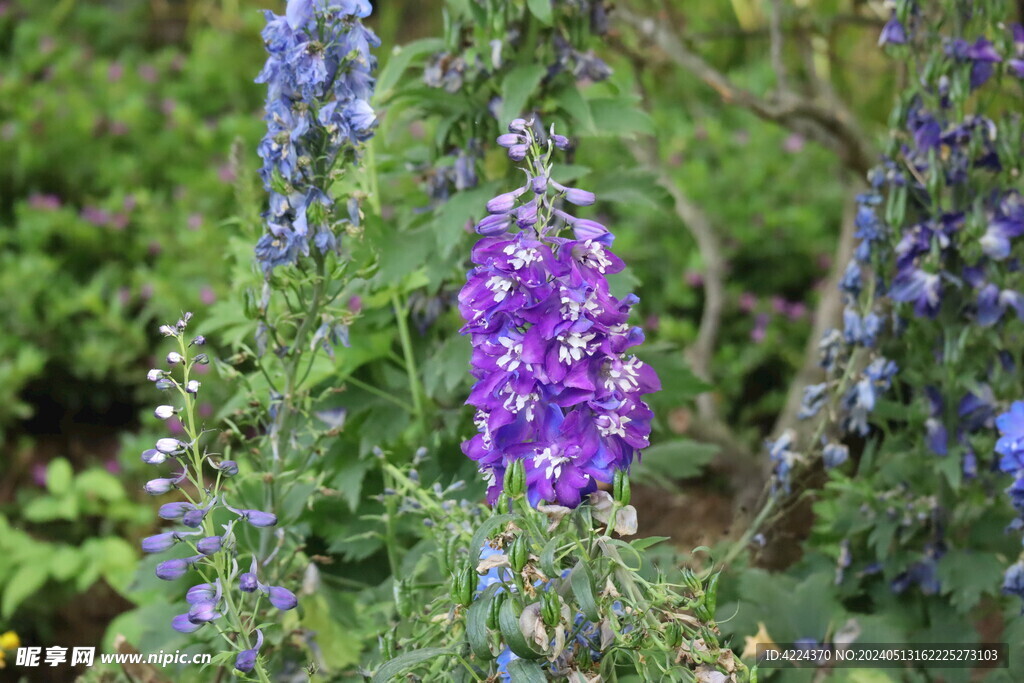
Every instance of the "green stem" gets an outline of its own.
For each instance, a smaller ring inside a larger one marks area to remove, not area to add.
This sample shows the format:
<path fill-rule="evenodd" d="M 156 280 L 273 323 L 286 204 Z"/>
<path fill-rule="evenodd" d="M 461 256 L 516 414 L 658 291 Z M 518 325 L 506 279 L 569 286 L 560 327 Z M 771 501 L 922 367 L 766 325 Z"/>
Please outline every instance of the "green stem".
<path fill-rule="evenodd" d="M 421 434 L 426 434 L 422 397 L 422 389 L 417 368 L 412 341 L 406 318 L 408 312 L 401 303 L 397 293 L 392 293 L 391 300 L 397 323 L 400 341 L 402 348 L 412 401 L 414 416 L 421 429 Z"/>

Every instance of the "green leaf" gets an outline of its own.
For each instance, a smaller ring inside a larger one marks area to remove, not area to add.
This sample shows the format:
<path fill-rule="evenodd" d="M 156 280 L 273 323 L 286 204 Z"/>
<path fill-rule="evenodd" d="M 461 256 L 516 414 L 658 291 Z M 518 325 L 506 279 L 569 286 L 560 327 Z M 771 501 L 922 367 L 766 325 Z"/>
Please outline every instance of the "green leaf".
<path fill-rule="evenodd" d="M 608 136 L 626 136 L 638 133 L 645 134 L 653 134 L 654 130 L 651 120 L 647 113 L 638 107 L 638 103 L 635 98 L 621 97 L 617 98 L 596 98 L 589 101 L 596 131 L 599 135 Z"/>
<path fill-rule="evenodd" d="M 543 549 L 540 556 L 540 561 L 541 569 L 550 577 L 558 576 L 561 572 L 555 563 L 555 553 L 559 546 L 559 539 L 555 537 L 548 540 Z"/>
<path fill-rule="evenodd" d="M 523 659 L 517 659 L 509 662 L 507 669 L 512 683 L 545 683 L 548 679 L 539 663 Z"/>
<path fill-rule="evenodd" d="M 443 40 L 436 38 L 427 38 L 415 41 L 405 46 L 396 47 L 392 52 L 378 75 L 375 92 L 376 99 L 386 98 L 390 91 L 398 82 L 401 76 L 411 64 L 413 60 L 422 55 L 437 52 L 443 50 L 444 46 Z"/>
<path fill-rule="evenodd" d="M 49 577 L 46 568 L 33 563 L 26 563 L 21 566 L 7 582 L 3 593 L 2 606 L 0 606 L 0 615 L 5 619 L 9 618 L 21 604 L 44 585 Z"/>
<path fill-rule="evenodd" d="M 545 66 L 535 64 L 519 66 L 510 71 L 503 81 L 501 91 L 502 96 L 501 119 L 501 126 L 504 127 L 510 121 L 518 116 L 525 109 L 530 97 L 539 84 L 546 71 Z"/>
<path fill-rule="evenodd" d="M 938 574 L 944 593 L 949 596 L 951 604 L 962 614 L 969 612 L 981 599 L 982 595 L 994 593 L 1000 584 L 1003 571 L 1002 564 L 994 554 L 963 549 L 953 549 L 946 553 L 938 562 Z"/>
<path fill-rule="evenodd" d="M 582 137 L 596 134 L 597 132 L 589 103 L 576 86 L 573 85 L 559 92 L 559 103 L 564 111 L 573 119 L 573 133 Z"/>
<path fill-rule="evenodd" d="M 372 683 L 386 683 L 393 680 L 422 663 L 443 655 L 449 655 L 453 652 L 448 648 L 435 647 L 406 652 L 383 664 L 372 677 Z"/>
<path fill-rule="evenodd" d="M 73 476 L 73 471 L 69 462 L 63 458 L 55 458 L 48 466 L 46 479 L 48 491 L 55 496 L 61 496 L 65 494 L 69 491 Z"/>
<path fill-rule="evenodd" d="M 469 547 L 471 553 L 478 552 L 485 542 L 494 531 L 505 526 L 509 522 L 514 520 L 516 516 L 509 514 L 497 515 L 486 520 L 477 528 L 471 539 Z"/>
<path fill-rule="evenodd" d="M 491 584 L 481 595 L 476 598 L 467 611 L 466 624 L 467 637 L 471 647 L 476 656 L 485 661 L 491 660 L 494 656 L 490 648 L 490 633 L 487 627 L 487 620 L 497 590 L 501 584 Z"/>
<path fill-rule="evenodd" d="M 696 477 L 700 475 L 704 467 L 720 449 L 717 445 L 704 443 L 689 439 L 679 439 L 673 441 L 657 444 L 646 449 L 643 453 L 642 459 L 633 472 L 633 480 L 653 484 L 666 481 L 673 481 Z"/>
<path fill-rule="evenodd" d="M 506 643 L 517 656 L 527 659 L 538 659 L 541 655 L 531 647 L 522 633 L 519 626 L 519 618 L 515 611 L 515 600 L 508 599 L 502 604 L 498 615 L 499 627 Z"/>
<path fill-rule="evenodd" d="M 594 591 L 594 580 L 589 566 L 582 559 L 570 573 L 570 584 L 584 614 L 589 620 L 595 623 L 600 622 L 600 614 L 597 604 Z"/>
<path fill-rule="evenodd" d="M 362 642 L 359 638 L 332 617 L 330 604 L 320 595 L 302 597 L 302 626 L 317 634 L 317 642 L 323 655 L 325 663 L 334 671 L 342 670 L 359 662 Z"/>
<path fill-rule="evenodd" d="M 542 23 L 547 26 L 551 25 L 553 21 L 553 13 L 551 0 L 527 0 L 527 5 L 531 13 Z"/>

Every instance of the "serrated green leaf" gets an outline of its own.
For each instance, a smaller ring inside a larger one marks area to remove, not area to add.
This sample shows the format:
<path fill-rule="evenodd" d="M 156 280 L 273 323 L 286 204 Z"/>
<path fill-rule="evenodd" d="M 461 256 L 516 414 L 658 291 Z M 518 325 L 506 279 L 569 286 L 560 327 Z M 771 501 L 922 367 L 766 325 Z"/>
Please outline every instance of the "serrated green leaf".
<path fill-rule="evenodd" d="M 539 84 L 546 71 L 546 67 L 536 64 L 519 66 L 510 71 L 502 83 L 501 124 L 503 128 L 510 121 L 520 115 L 526 107 L 530 97 Z"/>
<path fill-rule="evenodd" d="M 387 683 L 425 662 L 440 656 L 451 654 L 451 650 L 447 648 L 433 647 L 403 653 L 382 665 L 375 673 L 372 679 L 372 683 Z"/>

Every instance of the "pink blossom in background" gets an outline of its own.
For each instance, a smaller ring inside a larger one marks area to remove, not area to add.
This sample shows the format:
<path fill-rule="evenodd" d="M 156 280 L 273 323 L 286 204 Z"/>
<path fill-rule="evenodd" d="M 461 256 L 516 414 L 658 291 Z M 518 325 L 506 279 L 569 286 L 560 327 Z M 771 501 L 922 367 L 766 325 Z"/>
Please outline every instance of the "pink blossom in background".
<path fill-rule="evenodd" d="M 178 435 L 184 433 L 184 429 L 182 423 L 178 417 L 174 416 L 165 421 L 165 423 L 169 431 L 173 435 Z"/>
<path fill-rule="evenodd" d="M 362 300 L 360 296 L 356 295 L 350 298 L 347 305 L 349 310 L 355 313 L 359 313 L 362 309 Z"/>
<path fill-rule="evenodd" d="M 198 406 L 198 416 L 204 419 L 210 418 L 213 415 L 214 411 L 213 405 L 210 403 L 203 403 Z"/>
<path fill-rule="evenodd" d="M 210 370 L 211 365 L 202 365 L 196 364 L 191 368 L 191 372 L 196 375 L 203 375 L 207 374 Z"/>
<path fill-rule="evenodd" d="M 795 154 L 803 150 L 806 142 L 804 137 L 797 133 L 792 133 L 783 141 L 782 148 L 786 153 Z"/>
<path fill-rule="evenodd" d="M 756 317 L 754 327 L 751 332 L 750 337 L 754 343 L 761 343 L 765 337 L 768 324 L 770 320 L 769 314 L 765 313 L 761 313 Z"/>
<path fill-rule="evenodd" d="M 162 246 L 159 242 L 154 240 L 149 243 L 147 247 L 147 250 L 150 255 L 155 256 L 159 255 L 163 250 Z"/>
<path fill-rule="evenodd" d="M 137 206 L 137 200 L 134 194 L 129 194 L 125 196 L 123 203 L 123 210 L 127 212 L 133 211 Z"/>
<path fill-rule="evenodd" d="M 692 287 L 702 287 L 704 283 L 704 278 L 701 272 L 694 270 L 688 270 L 684 277 L 686 284 Z"/>
<path fill-rule="evenodd" d="M 176 101 L 172 98 L 164 98 L 161 103 L 161 110 L 164 115 L 170 117 L 174 112 L 177 105 Z"/>
<path fill-rule="evenodd" d="M 119 212 L 111 217 L 109 225 L 114 229 L 120 231 L 124 230 L 128 225 L 130 221 L 129 216 L 125 213 Z"/>
<path fill-rule="evenodd" d="M 807 306 L 802 302 L 790 302 L 786 314 L 790 320 L 797 321 L 804 319 L 807 315 Z"/>
<path fill-rule="evenodd" d="M 823 270 L 829 270 L 832 265 L 832 256 L 826 253 L 822 253 L 817 255 L 816 262 L 819 268 Z"/>
<path fill-rule="evenodd" d="M 210 286 L 203 286 L 200 291 L 200 299 L 203 304 L 209 306 L 216 302 L 217 299 L 216 294 Z"/>
<path fill-rule="evenodd" d="M 140 292 L 140 298 L 143 300 L 147 300 L 153 297 L 154 289 L 152 283 L 146 283 L 141 287 Z"/>
<path fill-rule="evenodd" d="M 198 230 L 202 227 L 203 219 L 202 214 L 196 213 L 192 213 L 189 217 L 187 223 L 188 228 L 193 231 Z"/>
<path fill-rule="evenodd" d="M 46 485 L 47 466 L 42 463 L 34 463 L 31 470 L 31 476 L 34 483 L 40 487 L 45 487 Z"/>
<path fill-rule="evenodd" d="M 28 202 L 29 206 L 34 209 L 50 211 L 60 209 L 62 202 L 58 196 L 51 194 L 37 194 L 29 195 Z"/>
<path fill-rule="evenodd" d="M 99 227 L 104 227 L 109 225 L 111 220 L 111 216 L 109 212 L 101 208 L 92 206 L 85 206 L 80 212 L 80 218 Z"/>
<path fill-rule="evenodd" d="M 150 64 L 143 64 L 138 67 L 138 75 L 144 80 L 149 83 L 153 83 L 157 81 L 158 77 L 158 73 L 155 67 Z"/>
<path fill-rule="evenodd" d="M 115 475 L 120 473 L 122 468 L 117 460 L 113 458 L 110 458 L 104 461 L 104 468 L 110 473 Z"/>
<path fill-rule="evenodd" d="M 109 130 L 111 135 L 118 136 L 124 136 L 129 132 L 129 128 L 126 123 L 119 121 L 111 121 L 109 125 Z"/>
<path fill-rule="evenodd" d="M 223 164 L 218 169 L 218 179 L 225 183 L 232 183 L 236 180 L 236 176 L 230 164 Z"/>
<path fill-rule="evenodd" d="M 757 307 L 758 301 L 757 296 L 749 292 L 744 292 L 739 296 L 738 306 L 741 311 L 745 313 L 750 313 Z"/>
<path fill-rule="evenodd" d="M 647 317 L 645 322 L 645 326 L 648 330 L 653 332 L 658 330 L 660 326 L 660 318 L 656 314 L 652 314 Z"/>
<path fill-rule="evenodd" d="M 124 67 L 118 62 L 114 62 L 109 66 L 107 75 L 110 82 L 117 82 L 123 77 L 124 71 Z"/>
<path fill-rule="evenodd" d="M 777 295 L 771 297 L 771 308 L 774 313 L 784 315 L 788 311 L 788 302 L 783 298 Z"/>
<path fill-rule="evenodd" d="M 131 303 L 132 297 L 132 293 L 130 287 L 121 287 L 118 291 L 118 298 L 121 305 L 126 306 Z"/>

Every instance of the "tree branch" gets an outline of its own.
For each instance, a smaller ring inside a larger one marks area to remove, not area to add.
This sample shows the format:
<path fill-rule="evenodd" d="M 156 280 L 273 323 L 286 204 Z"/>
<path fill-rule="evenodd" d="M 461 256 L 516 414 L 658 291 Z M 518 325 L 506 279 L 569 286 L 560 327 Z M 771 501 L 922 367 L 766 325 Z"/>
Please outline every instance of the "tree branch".
<path fill-rule="evenodd" d="M 820 143 L 836 152 L 845 165 L 862 178 L 874 163 L 875 153 L 846 106 L 836 99 L 813 100 L 791 92 L 781 91 L 762 97 L 737 86 L 725 75 L 687 47 L 672 30 L 652 18 L 639 16 L 624 8 L 618 8 L 616 16 L 661 50 L 673 63 L 691 73 L 717 92 L 724 102 L 744 107 L 763 119 L 777 123 Z"/>

